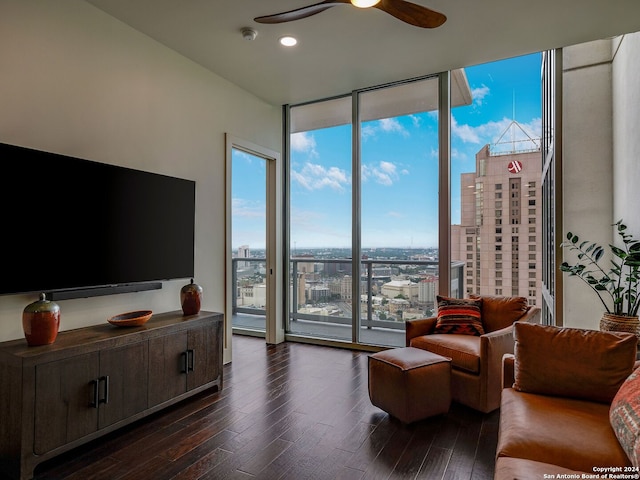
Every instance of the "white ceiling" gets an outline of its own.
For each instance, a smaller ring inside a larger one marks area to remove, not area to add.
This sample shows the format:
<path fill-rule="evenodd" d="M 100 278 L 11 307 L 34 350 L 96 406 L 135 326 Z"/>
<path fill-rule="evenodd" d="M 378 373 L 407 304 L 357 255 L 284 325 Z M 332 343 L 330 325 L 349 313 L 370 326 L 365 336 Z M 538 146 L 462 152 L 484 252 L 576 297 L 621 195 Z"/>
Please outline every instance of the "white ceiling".
<path fill-rule="evenodd" d="M 253 17 L 290 10 L 318 2 L 311 0 L 85 0 L 97 7 L 273 105 L 292 104 L 344 94 L 354 90 L 510 57 L 640 30 L 640 0 L 418 0 L 414 2 L 444 13 L 449 19 L 438 29 L 424 29 L 406 24 L 377 9 L 358 9 L 349 5 L 340 5 L 308 18 L 278 25 L 265 25 L 254 22 Z M 289 49 L 279 46 L 277 39 L 289 33 L 299 39 L 298 46 Z M 240 30 L 244 27 L 252 27 L 259 33 L 254 41 L 243 40 Z"/>

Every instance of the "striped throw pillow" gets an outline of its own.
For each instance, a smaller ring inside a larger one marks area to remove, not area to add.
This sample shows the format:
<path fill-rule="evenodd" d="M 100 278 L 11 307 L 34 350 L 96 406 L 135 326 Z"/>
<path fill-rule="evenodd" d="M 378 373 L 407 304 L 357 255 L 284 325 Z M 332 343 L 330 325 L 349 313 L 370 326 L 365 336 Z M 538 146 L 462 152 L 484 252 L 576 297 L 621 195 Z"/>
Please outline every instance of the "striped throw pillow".
<path fill-rule="evenodd" d="M 622 447 L 634 466 L 639 468 L 640 464 L 640 376 L 637 369 L 628 377 L 619 390 L 613 400 L 610 409 L 610 423 Z"/>
<path fill-rule="evenodd" d="M 438 309 L 437 314 L 437 322 L 433 333 L 440 334 L 458 334 L 478 336 L 485 334 L 481 318 L 481 313 L 482 299 L 460 299 L 437 296 Z"/>

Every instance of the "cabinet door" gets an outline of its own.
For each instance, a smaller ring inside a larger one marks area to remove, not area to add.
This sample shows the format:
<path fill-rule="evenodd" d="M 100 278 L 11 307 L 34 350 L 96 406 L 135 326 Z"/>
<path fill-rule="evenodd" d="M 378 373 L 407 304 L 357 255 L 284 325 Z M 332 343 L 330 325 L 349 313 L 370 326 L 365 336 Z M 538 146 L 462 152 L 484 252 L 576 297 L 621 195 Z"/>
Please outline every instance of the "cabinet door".
<path fill-rule="evenodd" d="M 221 335 L 218 331 L 219 321 L 206 326 L 196 328 L 189 330 L 189 334 L 187 389 L 190 390 L 213 381 L 217 379 L 219 375 L 219 368 L 220 362 L 218 358 L 221 353 L 218 347 Z"/>
<path fill-rule="evenodd" d="M 152 407 L 186 392 L 187 344 L 187 331 L 155 338 L 149 340 L 149 406 Z"/>
<path fill-rule="evenodd" d="M 42 454 L 96 431 L 98 410 L 91 405 L 95 399 L 95 381 L 98 377 L 99 353 L 91 353 L 36 366 L 34 450 L 35 454 Z"/>
<path fill-rule="evenodd" d="M 100 356 L 99 401 L 99 429 L 129 417 L 146 409 L 148 398 L 148 343 L 146 341 L 123 347 L 101 351 Z"/>

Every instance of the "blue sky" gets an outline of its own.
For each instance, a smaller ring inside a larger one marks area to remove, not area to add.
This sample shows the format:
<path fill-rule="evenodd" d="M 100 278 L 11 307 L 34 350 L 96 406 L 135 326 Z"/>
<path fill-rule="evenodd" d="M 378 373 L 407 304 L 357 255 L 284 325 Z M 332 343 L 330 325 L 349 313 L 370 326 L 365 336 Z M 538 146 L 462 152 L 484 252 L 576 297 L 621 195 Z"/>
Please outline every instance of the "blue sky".
<path fill-rule="evenodd" d="M 401 247 L 437 247 L 437 156 L 437 117 L 433 111 L 367 122 L 362 125 L 362 245 L 366 248 Z M 291 138 L 291 245 L 299 250 L 306 247 L 349 247 L 351 243 L 351 127 L 347 125 L 293 134 Z M 496 142 L 515 119 L 532 138 L 541 136 L 540 53 L 464 69 L 474 98 L 472 105 L 455 108 L 452 112 L 452 221 L 458 223 L 460 215 L 459 173 L 475 171 L 475 155 L 486 144 Z M 233 248 L 246 244 L 254 248 L 264 248 L 265 176 L 265 161 L 236 151 L 233 160 Z M 512 139 L 510 132 L 501 140 Z"/>

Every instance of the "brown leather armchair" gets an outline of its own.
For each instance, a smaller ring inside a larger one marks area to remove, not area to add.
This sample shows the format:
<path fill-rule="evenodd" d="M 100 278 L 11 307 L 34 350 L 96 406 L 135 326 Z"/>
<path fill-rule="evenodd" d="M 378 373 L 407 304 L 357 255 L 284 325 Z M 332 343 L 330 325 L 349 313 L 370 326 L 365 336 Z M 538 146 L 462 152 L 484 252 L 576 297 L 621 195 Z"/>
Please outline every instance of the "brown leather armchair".
<path fill-rule="evenodd" d="M 517 321 L 539 323 L 540 308 L 528 306 L 526 299 L 521 297 L 479 296 L 482 300 L 481 316 L 485 334 L 480 336 L 453 334 L 433 334 L 437 317 L 407 321 L 406 326 L 406 346 L 420 348 L 452 359 L 451 394 L 453 400 L 485 413 L 490 412 L 500 407 L 502 383 L 502 355 L 514 352 L 513 323 Z"/>

